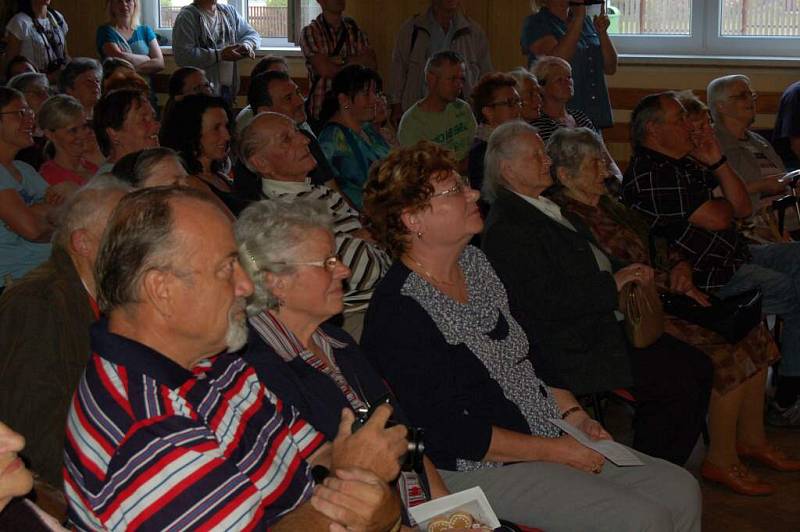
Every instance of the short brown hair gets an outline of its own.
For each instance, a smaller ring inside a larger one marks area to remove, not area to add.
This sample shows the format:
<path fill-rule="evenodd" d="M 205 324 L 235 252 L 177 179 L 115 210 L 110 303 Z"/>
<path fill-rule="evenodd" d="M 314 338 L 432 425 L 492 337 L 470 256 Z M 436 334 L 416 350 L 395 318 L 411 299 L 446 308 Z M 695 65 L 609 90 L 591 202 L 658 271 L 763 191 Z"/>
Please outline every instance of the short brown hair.
<path fill-rule="evenodd" d="M 517 84 L 516 80 L 510 75 L 500 72 L 493 72 L 483 76 L 474 87 L 471 95 L 471 99 L 473 112 L 478 123 L 484 123 L 485 119 L 482 113 L 482 109 L 492 103 L 494 96 L 495 90 L 505 87 L 509 87 L 516 88 Z"/>
<path fill-rule="evenodd" d="M 386 248 L 394 258 L 399 258 L 407 248 L 409 234 L 401 218 L 403 211 L 420 211 L 428 206 L 434 190 L 432 182 L 444 179 L 457 168 L 452 152 L 429 141 L 421 141 L 415 145 L 394 151 L 380 163 L 373 166 L 364 188 L 364 211 L 370 231 L 379 243 Z"/>

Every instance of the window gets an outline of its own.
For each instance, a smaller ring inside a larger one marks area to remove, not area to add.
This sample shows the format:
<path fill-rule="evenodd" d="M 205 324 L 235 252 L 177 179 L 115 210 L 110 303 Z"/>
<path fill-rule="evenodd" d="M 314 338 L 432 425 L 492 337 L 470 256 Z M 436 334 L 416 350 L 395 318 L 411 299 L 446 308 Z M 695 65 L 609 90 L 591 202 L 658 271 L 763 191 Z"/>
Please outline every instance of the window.
<path fill-rule="evenodd" d="M 750 56 L 800 56 L 800 0 L 609 0 L 608 11 L 611 21 L 609 30 L 619 51 L 631 54 L 668 54 Z"/>
<path fill-rule="evenodd" d="M 322 12 L 316 0 L 217 0 L 221 4 L 233 5 L 239 13 L 244 13 L 247 21 L 262 37 L 261 47 L 294 47 L 299 37 L 299 30 Z M 142 22 L 153 27 L 157 33 L 171 39 L 171 30 L 178 13 L 185 6 L 191 4 L 194 0 L 142 0 Z"/>

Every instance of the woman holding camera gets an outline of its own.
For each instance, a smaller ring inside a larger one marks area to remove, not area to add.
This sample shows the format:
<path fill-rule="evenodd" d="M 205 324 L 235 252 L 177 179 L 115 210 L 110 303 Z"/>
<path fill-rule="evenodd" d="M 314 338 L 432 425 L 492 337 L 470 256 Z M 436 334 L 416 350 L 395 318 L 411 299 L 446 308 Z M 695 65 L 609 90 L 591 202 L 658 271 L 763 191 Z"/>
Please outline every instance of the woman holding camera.
<path fill-rule="evenodd" d="M 374 292 L 366 319 L 362 345 L 391 387 L 412 424 L 425 430 L 426 451 L 452 492 L 479 485 L 498 514 L 517 523 L 549 530 L 700 530 L 700 497 L 698 485 L 687 471 L 661 460 L 636 452 L 645 465 L 626 469 L 606 462 L 603 456 L 565 435 L 548 420 L 561 419 L 595 440 L 612 439 L 599 423 L 591 419 L 568 390 L 547 387 L 536 374 L 529 358 L 534 345 L 510 311 L 507 292 L 483 253 L 467 243 L 484 228 L 477 204 L 479 194 L 459 175 L 448 151 L 429 142 L 396 151 L 372 169 L 364 194 L 366 213 L 377 241 L 385 246 L 397 260 Z"/>
<path fill-rule="evenodd" d="M 528 54 L 529 65 L 541 56 L 558 56 L 570 62 L 574 78 L 575 94 L 569 105 L 587 115 L 598 129 L 610 127 L 613 123 L 610 103 L 605 75 L 613 75 L 617 68 L 617 53 L 608 33 L 610 22 L 605 10 L 605 3 L 589 0 L 534 0 L 533 4 L 539 11 L 526 17 L 522 27 L 521 44 L 523 54 Z M 590 19 L 587 15 L 587 5 L 599 4 L 603 4 L 600 14 Z"/>
<path fill-rule="evenodd" d="M 5 37 L 7 44 L 4 57 L 9 59 L 21 55 L 29 59 L 39 72 L 47 74 L 51 82 L 55 81 L 59 72 L 70 58 L 67 49 L 66 35 L 68 31 L 68 26 L 62 14 L 49 7 L 51 0 L 20 0 L 18 12 L 7 22 Z"/>
<path fill-rule="evenodd" d="M 330 214 L 324 203 L 310 200 L 282 201 L 268 200 L 253 204 L 243 211 L 236 224 L 236 234 L 241 264 L 254 282 L 254 292 L 247 304 L 249 331 L 248 345 L 244 357 L 255 369 L 260 379 L 285 403 L 293 405 L 301 416 L 332 441 L 337 434 L 342 408 L 355 410 L 375 404 L 390 393 L 383 381 L 363 355 L 354 340 L 340 328 L 326 322 L 343 311 L 343 282 L 350 276 L 350 270 L 337 258 Z M 433 497 L 448 494 L 432 463 L 425 458 L 425 470 Z M 394 418 L 404 420 L 401 412 L 395 410 Z"/>

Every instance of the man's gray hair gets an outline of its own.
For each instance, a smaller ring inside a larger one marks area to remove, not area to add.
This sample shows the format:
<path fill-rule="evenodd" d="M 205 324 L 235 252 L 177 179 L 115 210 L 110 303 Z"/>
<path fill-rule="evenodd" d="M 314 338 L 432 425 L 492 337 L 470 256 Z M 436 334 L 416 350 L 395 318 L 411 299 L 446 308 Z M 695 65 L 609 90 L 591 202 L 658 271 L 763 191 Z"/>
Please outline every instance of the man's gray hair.
<path fill-rule="evenodd" d="M 481 195 L 484 200 L 491 204 L 496 198 L 498 190 L 507 185 L 501 167 L 502 162 L 512 160 L 517 157 L 518 150 L 525 134 L 538 134 L 538 129 L 521 120 L 513 120 L 497 127 L 490 135 L 485 156 L 484 167 L 484 178 Z"/>
<path fill-rule="evenodd" d="M 547 152 L 552 161 L 551 173 L 557 181 L 557 170 L 562 167 L 568 174 L 573 177 L 579 174 L 581 165 L 587 157 L 596 156 L 605 157 L 605 148 L 603 142 L 593 130 L 583 127 L 578 128 L 561 128 L 555 131 L 549 139 L 546 145 Z"/>
<path fill-rule="evenodd" d="M 729 93 L 731 86 L 737 82 L 742 81 L 750 85 L 752 81 L 746 75 L 735 74 L 721 77 L 715 79 L 710 82 L 707 87 L 707 99 L 709 110 L 715 122 L 719 122 L 720 118 L 720 114 L 718 106 L 729 98 Z"/>
<path fill-rule="evenodd" d="M 438 73 L 440 69 L 445 63 L 451 65 L 466 64 L 466 60 L 462 54 L 456 51 L 450 50 L 442 50 L 431 55 L 428 59 L 425 65 L 424 70 L 425 75 L 432 73 Z"/>
<path fill-rule="evenodd" d="M 109 173 L 95 176 L 73 194 L 59 209 L 57 228 L 53 235 L 53 243 L 68 251 L 72 233 L 78 230 L 97 226 L 101 235 L 107 220 L 100 220 L 99 217 L 109 214 L 103 207 L 111 195 L 126 194 L 134 189 L 130 186 Z"/>
<path fill-rule="evenodd" d="M 95 275 L 98 303 L 101 311 L 106 314 L 139 301 L 142 279 L 147 272 L 155 269 L 177 271 L 174 265 L 176 252 L 181 248 L 174 234 L 173 201 L 180 199 L 192 199 L 218 207 L 214 201 L 201 191 L 186 187 L 169 186 L 139 189 L 124 196 L 113 212 L 105 231 L 95 264 Z"/>
<path fill-rule="evenodd" d="M 47 77 L 45 74 L 36 72 L 24 72 L 14 76 L 7 82 L 6 86 L 17 90 L 24 93 L 32 87 L 36 85 L 40 85 L 45 88 L 49 88 L 49 82 Z"/>
<path fill-rule="evenodd" d="M 251 172 L 258 174 L 258 172 L 251 164 L 250 159 L 263 148 L 272 143 L 272 135 L 267 134 L 258 124 L 265 116 L 276 116 L 291 121 L 291 119 L 281 114 L 273 112 L 263 112 L 256 115 L 242 130 L 240 134 L 239 147 L 239 153 L 240 159 Z"/>
<path fill-rule="evenodd" d="M 633 148 L 637 148 L 646 140 L 647 134 L 647 125 L 655 122 L 659 123 L 663 121 L 663 116 L 662 97 L 678 99 L 677 94 L 673 91 L 666 91 L 664 92 L 649 94 L 641 99 L 632 112 L 630 123 L 630 141 Z"/>
<path fill-rule="evenodd" d="M 254 292 L 248 300 L 247 313 L 252 316 L 266 309 L 274 309 L 278 307 L 278 300 L 265 285 L 263 273 L 269 272 L 279 275 L 293 272 L 296 267 L 285 263 L 294 261 L 296 248 L 308 239 L 308 231 L 319 228 L 333 233 L 332 218 L 325 202 L 317 200 L 299 199 L 294 201 L 276 200 L 265 200 L 252 204 L 243 211 L 235 224 L 235 233 L 242 267 L 248 274 L 254 285 Z"/>

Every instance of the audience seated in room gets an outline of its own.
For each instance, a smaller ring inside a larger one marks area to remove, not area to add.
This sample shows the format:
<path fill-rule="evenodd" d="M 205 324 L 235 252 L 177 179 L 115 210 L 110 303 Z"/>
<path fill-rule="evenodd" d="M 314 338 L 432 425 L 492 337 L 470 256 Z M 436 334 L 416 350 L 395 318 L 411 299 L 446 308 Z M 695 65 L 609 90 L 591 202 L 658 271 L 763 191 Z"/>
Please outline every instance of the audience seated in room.
<path fill-rule="evenodd" d="M 468 103 L 460 97 L 465 86 L 466 66 L 464 57 L 457 52 L 446 50 L 431 55 L 425 66 L 425 79 L 427 90 L 425 97 L 411 105 L 404 113 L 399 123 L 398 136 L 401 146 L 406 147 L 412 146 L 421 140 L 427 140 L 443 146 L 453 151 L 458 161 L 466 161 L 478 125 Z"/>
<path fill-rule="evenodd" d="M 379 242 L 391 250 L 395 262 L 376 290 L 368 310 L 362 347 L 387 381 L 412 425 L 425 429 L 426 451 L 453 493 L 476 485 L 481 487 L 496 513 L 517 523 L 555 531 L 596 529 L 599 522 L 608 530 L 700 530 L 700 497 L 698 484 L 688 472 L 665 461 L 636 453 L 647 465 L 636 468 L 622 468 L 606 462 L 602 456 L 561 433 L 548 419 L 563 418 L 595 439 L 609 439 L 609 434 L 583 411 L 570 391 L 546 386 L 537 375 L 528 357 L 537 339 L 528 337 L 511 312 L 506 291 L 482 251 L 466 244 L 484 227 L 476 201 L 479 195 L 455 170 L 455 164 L 448 151 L 425 141 L 412 148 L 398 150 L 373 169 L 365 190 L 365 212 Z"/>
<path fill-rule="evenodd" d="M 72 182 L 79 186 L 84 184 L 97 172 L 98 167 L 89 157 L 95 150 L 97 144 L 83 107 L 78 100 L 68 95 L 57 95 L 48 99 L 42 107 L 37 117 L 38 125 L 48 142 L 47 152 L 48 160 L 41 165 L 40 174 L 51 186 L 63 182 Z"/>
<path fill-rule="evenodd" d="M 282 72 L 288 75 L 289 71 L 288 63 L 283 57 L 275 56 L 265 56 L 254 66 L 250 74 L 250 87 L 248 90 L 248 103 L 237 115 L 235 119 L 236 129 L 237 135 L 249 122 L 258 112 L 253 109 L 250 96 L 256 77 L 266 72 Z M 304 106 L 305 102 L 302 94 L 298 92 Z M 262 91 L 267 90 L 262 88 Z"/>
<path fill-rule="evenodd" d="M 55 207 L 64 201 L 68 188 L 63 186 L 49 187 L 46 181 L 28 164 L 15 160 L 16 153 L 33 144 L 34 114 L 20 91 L 6 87 L 0 87 L 0 222 L 0 287 L 5 287 L 10 282 L 21 277 L 46 260 L 50 253 L 50 239 L 55 223 Z"/>
<path fill-rule="evenodd" d="M 195 67 L 180 67 L 173 72 L 169 79 L 168 90 L 168 98 L 164 106 L 162 113 L 162 120 L 165 120 L 169 113 L 175 102 L 182 100 L 186 96 L 192 94 L 205 94 L 209 96 L 213 94 L 212 85 L 207 78 L 203 70 Z"/>
<path fill-rule="evenodd" d="M 93 269 L 102 234 L 112 210 L 130 187 L 106 174 L 94 178 L 65 203 L 53 241 L 50 258 L 6 290 L 0 298 L 0 417 L 22 434 L 27 441 L 26 455 L 33 470 L 53 486 L 61 486 L 65 428 L 70 402 L 91 352 L 89 341 L 89 327 L 98 317 Z"/>
<path fill-rule="evenodd" d="M 23 530 L 31 532 L 67 532 L 56 519 L 46 513 L 30 500 L 24 497 L 33 489 L 34 483 L 33 475 L 27 468 L 19 456 L 26 444 L 25 438 L 4 423 L 0 421 L 0 530 Z"/>
<path fill-rule="evenodd" d="M 92 121 L 94 132 L 101 150 L 106 159 L 99 169 L 97 173 L 108 173 L 119 159 L 130 153 L 159 145 L 159 133 L 160 125 L 150 104 L 142 92 L 130 89 L 121 89 L 102 96 L 96 106 Z"/>
<path fill-rule="evenodd" d="M 323 12 L 302 29 L 299 44 L 305 58 L 308 75 L 308 92 L 307 109 L 309 118 L 316 130 L 325 123 L 320 119 L 326 95 L 332 88 L 334 79 L 343 68 L 350 65 L 359 65 L 372 69 L 377 69 L 377 61 L 375 53 L 365 33 L 360 29 L 355 20 L 343 14 L 347 2 L 339 0 L 316 0 Z"/>
<path fill-rule="evenodd" d="M 636 401 L 633 447 L 641 452 L 682 465 L 687 461 L 701 433 L 707 412 L 713 367 L 703 353 L 667 334 L 647 348 L 636 348 L 627 341 L 618 311 L 619 293 L 628 282 L 653 282 L 653 270 L 645 264 L 622 260 L 602 252 L 581 220 L 565 215 L 556 204 L 541 194 L 553 184 L 549 159 L 540 138 L 533 127 L 520 120 L 499 126 L 489 139 L 484 197 L 493 198 L 482 240 L 483 250 L 508 291 L 511 310 L 528 336 L 537 340 L 538 346 L 531 359 L 541 378 L 549 385 L 580 395 L 626 388 Z"/>
<path fill-rule="evenodd" d="M 392 109 L 392 118 L 397 124 L 405 112 L 414 104 L 425 97 L 427 70 L 420 69 L 435 54 L 445 51 L 453 51 L 461 56 L 465 67 L 464 71 L 463 94 L 456 94 L 461 99 L 472 93 L 473 88 L 480 78 L 492 71 L 491 52 L 487 36 L 479 24 L 464 14 L 461 7 L 461 0 L 431 0 L 429 9 L 406 20 L 397 32 L 389 75 L 389 85 L 387 91 Z"/>
<path fill-rule="evenodd" d="M 187 186 L 193 186 L 193 181 L 187 173 L 180 157 L 173 149 L 165 147 L 155 147 L 128 154 L 119 160 L 114 166 L 111 173 L 119 179 L 129 184 L 135 189 L 174 185 Z M 201 183 L 202 188 L 206 186 Z"/>
<path fill-rule="evenodd" d="M 261 186 L 260 196 L 265 199 L 295 202 L 301 198 L 320 200 L 324 202 L 332 219 L 337 255 L 351 272 L 344 295 L 343 328 L 356 339 L 360 338 L 363 325 L 364 314 L 375 286 L 389 267 L 389 258 L 376 244 L 371 234 L 362 226 L 358 212 L 353 209 L 338 192 L 324 185 L 313 184 L 308 175 L 316 164 L 308 149 L 308 138 L 297 127 L 291 119 L 277 113 L 261 113 L 244 129 L 241 140 L 241 159 L 259 179 Z"/>
<path fill-rule="evenodd" d="M 723 482 L 739 493 L 758 495 L 770 493 L 773 488 L 750 473 L 737 454 L 737 449 L 744 454 L 751 448 L 773 448 L 768 444 L 763 419 L 767 368 L 779 359 L 779 351 L 765 324 L 760 324 L 736 344 L 731 344 L 718 334 L 670 315 L 665 315 L 665 332 L 703 351 L 715 366 L 708 420 L 709 444 L 703 473 L 706 478 L 723 478 Z M 607 193 L 603 185 L 604 150 L 601 139 L 591 130 L 579 128 L 573 130 L 565 129 L 555 132 L 547 146 L 547 151 L 553 162 L 552 171 L 561 187 L 550 196 L 559 204 L 565 215 L 576 217 L 590 229 L 597 245 L 603 252 L 620 260 L 647 264 L 656 268 L 655 278 L 659 292 L 682 293 L 703 305 L 709 304 L 708 297 L 693 285 L 691 266 L 674 250 L 659 250 L 651 260 L 650 244 L 652 236 L 644 219 Z M 778 467 L 785 470 L 800 469 L 800 461 L 788 460 L 778 452 L 771 452 Z"/>
<path fill-rule="evenodd" d="M 584 127 L 597 131 L 597 129 L 589 117 L 581 111 L 570 108 L 566 105 L 572 100 L 574 93 L 574 85 L 572 75 L 572 68 L 568 62 L 556 56 L 543 56 L 531 67 L 541 86 L 542 98 L 542 109 L 541 116 L 532 123 L 543 141 L 547 142 L 551 134 L 558 129 L 565 127 L 569 128 Z M 622 172 L 606 149 L 606 158 L 610 177 L 616 178 L 618 182 L 622 180 Z"/>
<path fill-rule="evenodd" d="M 16 76 L 8 81 L 7 86 L 21 92 L 36 116 L 39 116 L 42 105 L 50 96 L 50 86 L 46 75 L 38 73 L 24 73 Z M 25 162 L 38 171 L 46 160 L 45 149 L 46 140 L 40 128 L 36 127 L 33 133 L 33 144 L 17 153 L 16 159 Z"/>
<path fill-rule="evenodd" d="M 176 64 L 180 67 L 191 66 L 203 69 L 210 83 L 213 94 L 221 97 L 230 105 L 238 94 L 240 83 L 238 62 L 244 59 L 253 59 L 261 40 L 259 35 L 233 5 L 219 3 L 215 0 L 197 0 L 193 3 L 183 6 L 175 19 L 172 34 L 172 47 Z M 213 35 L 210 31 L 209 26 L 214 28 Z"/>
<path fill-rule="evenodd" d="M 631 117 L 631 130 L 634 153 L 623 180 L 622 197 L 625 204 L 641 213 L 651 228 L 667 238 L 692 266 L 694 283 L 702 290 L 724 298 L 757 288 L 763 293 L 763 313 L 780 315 L 784 321 L 781 343 L 782 358 L 775 400 L 770 401 L 767 422 L 782 426 L 800 426 L 800 295 L 797 291 L 797 280 L 800 275 L 800 248 L 793 244 L 749 245 L 733 224 L 734 220 L 749 217 L 752 212 L 752 205 L 745 185 L 723 156 L 719 143 L 710 131 L 693 136 L 683 108 L 673 92 L 648 95 L 640 101 Z M 723 197 L 714 197 L 713 190 L 719 186 Z"/>
<path fill-rule="evenodd" d="M 237 216 L 247 204 L 234 193 L 231 183 L 231 177 L 227 172 L 232 139 L 230 131 L 232 118 L 229 107 L 221 97 L 198 94 L 184 97 L 181 101 L 176 103 L 163 123 L 160 134 L 161 145 L 174 149 L 181 157 L 188 173 L 202 182 L 233 215 Z"/>
<path fill-rule="evenodd" d="M 324 154 L 336 172 L 335 178 L 340 191 L 345 195 L 353 206 L 360 210 L 362 206 L 362 189 L 372 164 L 388 155 L 391 148 L 374 126 L 375 108 L 381 78 L 374 70 L 358 65 L 350 65 L 340 70 L 332 81 L 331 89 L 326 95 L 322 111 L 319 116 L 320 122 L 324 124 L 318 138 Z"/>
<path fill-rule="evenodd" d="M 386 482 L 396 476 L 406 444 L 404 427 L 383 428 L 392 408 L 383 405 L 362 429 L 351 435 L 352 413 L 343 410 L 341 428 L 331 445 L 290 406 L 279 403 L 237 352 L 247 341 L 245 301 L 254 288 L 239 264 L 233 230 L 227 215 L 203 194 L 188 188 L 158 187 L 135 191 L 124 198 L 113 213 L 99 251 L 96 266 L 98 304 L 105 317 L 92 327 L 92 356 L 74 398 L 68 422 L 65 458 L 65 487 L 69 502 L 69 519 L 75 528 L 190 528 L 201 525 L 218 528 L 270 528 L 277 531 L 329 529 L 332 518 L 343 527 L 388 530 L 399 520 L 399 504 Z M 338 481 L 313 486 L 311 466 L 325 466 Z M 114 383 L 124 383 L 126 393 L 122 396 Z M 350 496 L 337 495 L 344 488 Z"/>
<path fill-rule="evenodd" d="M 344 285 L 351 272 L 336 252 L 335 222 L 325 201 L 299 199 L 293 202 L 262 201 L 249 206 L 235 224 L 240 262 L 254 283 L 254 293 L 248 300 L 248 346 L 243 358 L 256 370 L 261 381 L 286 404 L 292 404 L 301 416 L 331 441 L 336 437 L 341 410 L 346 408 L 356 412 L 381 403 L 391 392 L 360 350 L 355 340 L 340 328 L 326 322 L 344 310 Z M 407 507 L 428 499 L 420 489 L 436 497 L 449 494 L 431 461 L 424 457 L 418 466 L 428 481 L 421 485 L 417 471 L 403 473 L 406 489 L 402 496 Z M 407 425 L 407 421 L 396 407 L 392 419 Z"/>
<path fill-rule="evenodd" d="M 18 74 L 27 73 L 36 73 L 38 71 L 34 64 L 27 58 L 21 55 L 17 55 L 8 60 L 5 68 L 3 80 L 6 83 Z"/>
<path fill-rule="evenodd" d="M 571 107 L 585 113 L 597 128 L 607 128 L 613 125 L 612 109 L 605 76 L 615 74 L 617 69 L 617 52 L 608 34 L 610 22 L 603 3 L 600 14 L 591 18 L 587 16 L 584 1 L 573 2 L 566 0 L 533 0 L 532 7 L 537 12 L 527 17 L 523 23 L 520 42 L 523 53 L 528 55 L 529 66 L 544 56 L 556 56 L 568 61 L 577 78 L 575 84 L 575 94 L 570 103 Z"/>
<path fill-rule="evenodd" d="M 468 155 L 468 174 L 471 187 L 475 190 L 481 191 L 484 175 L 484 160 L 488 139 L 494 129 L 505 122 L 520 119 L 521 113 L 522 101 L 516 89 L 517 83 L 515 79 L 507 74 L 495 72 L 486 75 L 479 80 L 471 95 L 471 105 L 478 124 L 476 135 Z"/>
<path fill-rule="evenodd" d="M 317 138 L 306 121 L 305 102 L 299 88 L 286 72 L 269 71 L 258 75 L 251 79 L 248 95 L 248 107 L 257 114 L 264 112 L 278 113 L 288 117 L 294 121 L 300 131 L 309 141 L 308 147 L 317 164 L 309 174 L 312 184 L 322 184 L 335 189 L 335 172 L 324 154 Z M 234 178 L 234 188 L 241 197 L 254 201 L 261 198 L 261 181 L 258 176 L 249 171 L 245 162 L 239 159 L 235 165 Z M 242 120 L 242 112 L 236 122 L 237 136 L 241 139 L 244 128 L 252 121 L 252 117 Z"/>
<path fill-rule="evenodd" d="M 525 68 L 519 68 L 507 73 L 517 81 L 516 89 L 521 99 L 522 107 L 519 118 L 531 124 L 541 116 L 543 99 L 542 98 L 542 90 L 538 80 L 535 75 Z"/>
<path fill-rule="evenodd" d="M 101 94 L 101 88 L 102 68 L 99 62 L 94 59 L 85 57 L 77 57 L 69 61 L 59 75 L 58 84 L 59 91 L 74 97 L 83 105 L 87 116 L 93 117 L 94 109 Z"/>

